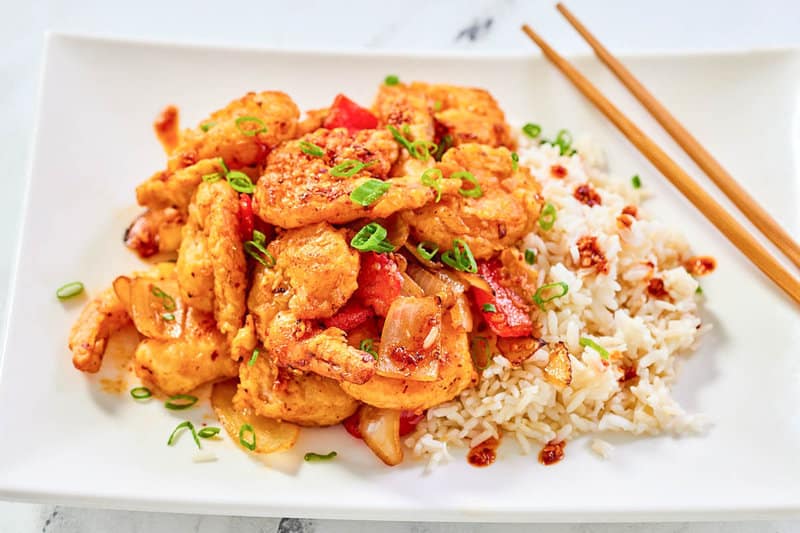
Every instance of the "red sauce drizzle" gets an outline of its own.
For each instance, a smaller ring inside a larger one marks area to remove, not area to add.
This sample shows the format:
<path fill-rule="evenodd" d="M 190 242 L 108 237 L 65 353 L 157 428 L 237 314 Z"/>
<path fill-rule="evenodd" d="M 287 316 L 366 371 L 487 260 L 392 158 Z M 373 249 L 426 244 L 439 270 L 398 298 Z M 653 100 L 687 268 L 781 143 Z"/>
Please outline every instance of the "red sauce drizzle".
<path fill-rule="evenodd" d="M 566 445 L 566 441 L 555 442 L 551 441 L 544 446 L 540 452 L 538 458 L 540 463 L 546 466 L 554 464 L 560 461 L 564 458 L 564 449 Z"/>
<path fill-rule="evenodd" d="M 485 467 L 493 463 L 496 458 L 496 451 L 499 445 L 499 440 L 494 438 L 490 438 L 480 444 L 470 449 L 467 458 L 470 465 L 477 467 Z"/>
<path fill-rule="evenodd" d="M 703 276 L 712 273 L 716 267 L 716 260 L 710 256 L 693 256 L 685 261 L 684 266 L 688 272 L 694 276 Z"/>

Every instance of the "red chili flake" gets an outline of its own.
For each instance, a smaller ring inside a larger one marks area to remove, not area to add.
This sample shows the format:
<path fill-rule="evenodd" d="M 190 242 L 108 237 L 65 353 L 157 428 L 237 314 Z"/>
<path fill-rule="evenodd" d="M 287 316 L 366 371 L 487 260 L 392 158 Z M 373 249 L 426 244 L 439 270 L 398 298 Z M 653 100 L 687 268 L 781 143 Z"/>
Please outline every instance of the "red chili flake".
<path fill-rule="evenodd" d="M 580 202 L 591 207 L 595 205 L 602 205 L 602 199 L 598 193 L 588 184 L 582 184 L 575 188 L 573 195 Z"/>
<path fill-rule="evenodd" d="M 707 256 L 692 256 L 684 262 L 684 266 L 689 273 L 695 276 L 701 276 L 712 273 L 716 267 L 716 261 L 713 257 Z"/>
<path fill-rule="evenodd" d="M 669 296 L 668 292 L 665 289 L 663 280 L 659 278 L 651 278 L 648 283 L 647 292 L 652 296 L 656 298 L 664 298 Z"/>
<path fill-rule="evenodd" d="M 620 230 L 627 229 L 631 227 L 633 223 L 634 218 L 626 214 L 622 214 L 616 217 L 617 226 Z"/>
<path fill-rule="evenodd" d="M 564 458 L 564 449 L 566 445 L 566 441 L 555 442 L 551 441 L 546 444 L 541 451 L 538 458 L 540 463 L 547 466 L 554 464 L 560 461 Z"/>
<path fill-rule="evenodd" d="M 494 438 L 490 438 L 471 449 L 470 450 L 467 457 L 468 461 L 472 466 L 481 467 L 487 466 L 493 463 L 496 458 L 496 451 L 499 444 L 499 440 Z"/>
<path fill-rule="evenodd" d="M 638 208 L 634 205 L 626 205 L 622 210 L 622 214 L 627 215 L 629 215 L 635 218 L 639 217 L 638 216 Z"/>
<path fill-rule="evenodd" d="M 603 274 L 608 272 L 607 262 L 603 252 L 597 242 L 597 238 L 593 236 L 583 236 L 576 243 L 579 253 L 578 267 L 587 268 L 595 267 L 596 271 Z"/>
<path fill-rule="evenodd" d="M 622 376 L 618 380 L 619 383 L 624 383 L 634 379 L 638 377 L 638 373 L 634 365 L 624 365 L 620 368 L 622 371 Z"/>
<path fill-rule="evenodd" d="M 550 167 L 550 172 L 553 177 L 556 178 L 562 179 L 566 177 L 568 173 L 566 168 L 561 165 L 557 164 Z"/>

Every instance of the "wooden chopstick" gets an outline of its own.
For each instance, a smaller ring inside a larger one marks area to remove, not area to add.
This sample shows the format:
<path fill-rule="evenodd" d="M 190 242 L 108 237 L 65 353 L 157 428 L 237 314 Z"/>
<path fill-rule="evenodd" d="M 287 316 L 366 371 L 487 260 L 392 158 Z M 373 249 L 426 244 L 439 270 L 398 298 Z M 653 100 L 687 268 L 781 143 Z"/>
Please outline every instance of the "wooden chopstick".
<path fill-rule="evenodd" d="M 724 235 L 765 274 L 791 297 L 796 303 L 800 304 L 800 282 L 791 274 L 740 224 L 718 203 L 707 193 L 676 163 L 602 94 L 598 89 L 526 24 L 521 28 L 539 47 L 547 58 L 604 114 L 675 187 L 717 227 L 720 232 Z"/>
<path fill-rule="evenodd" d="M 670 112 L 656 99 L 622 63 L 614 57 L 561 2 L 556 6 L 559 11 L 592 48 L 600 59 L 628 89 L 717 186 L 756 227 L 788 258 L 800 268 L 800 246 L 782 226 L 760 205 L 750 195 Z"/>

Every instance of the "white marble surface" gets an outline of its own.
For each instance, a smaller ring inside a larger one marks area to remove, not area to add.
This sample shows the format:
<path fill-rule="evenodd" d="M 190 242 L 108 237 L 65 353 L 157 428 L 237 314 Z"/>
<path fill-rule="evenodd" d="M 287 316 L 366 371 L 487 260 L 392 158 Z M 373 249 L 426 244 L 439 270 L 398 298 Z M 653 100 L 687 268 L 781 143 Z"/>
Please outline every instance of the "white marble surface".
<path fill-rule="evenodd" d="M 74 2 L 52 0 L 4 1 L 0 23 L 0 140 L 0 168 L 4 168 L 0 204 L 0 277 L 0 313 L 4 318 L 7 310 L 7 284 L 17 240 L 22 192 L 27 166 L 45 29 L 181 41 L 290 47 L 498 50 L 516 50 L 531 46 L 517 29 L 522 21 L 530 22 L 562 52 L 586 50 L 580 39 L 559 17 L 550 1 L 478 0 L 472 2 L 408 0 L 402 2 L 306 0 L 302 2 L 247 1 L 143 0 L 125 5 L 101 0 Z M 800 3 L 795 0 L 675 0 L 655 2 L 640 0 L 569 0 L 570 7 L 615 51 L 638 50 L 734 49 L 767 46 L 800 46 Z M 94 531 L 137 532 L 216 531 L 301 533 L 366 532 L 385 533 L 537 531 L 559 533 L 651 531 L 655 533 L 784 532 L 800 531 L 800 522 L 628 524 L 608 525 L 488 525 L 350 522 L 239 518 L 144 513 L 0 502 L 0 533 L 38 531 L 56 533 Z"/>

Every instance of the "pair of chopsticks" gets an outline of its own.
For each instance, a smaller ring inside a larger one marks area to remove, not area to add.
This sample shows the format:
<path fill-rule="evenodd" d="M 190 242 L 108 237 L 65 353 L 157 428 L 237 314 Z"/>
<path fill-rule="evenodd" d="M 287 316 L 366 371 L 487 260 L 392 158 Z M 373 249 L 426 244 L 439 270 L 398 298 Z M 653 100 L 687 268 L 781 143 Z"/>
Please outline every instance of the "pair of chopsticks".
<path fill-rule="evenodd" d="M 735 219 L 654 142 L 615 106 L 567 60 L 560 55 L 527 24 L 521 28 L 539 47 L 547 58 L 638 148 L 640 152 L 756 266 L 800 305 L 800 282 L 789 272 Z M 784 229 L 771 217 L 666 109 L 586 28 L 563 4 L 559 3 L 557 8 L 588 43 L 597 55 L 662 126 L 748 219 L 788 257 L 796 266 L 800 267 L 800 247 Z"/>

